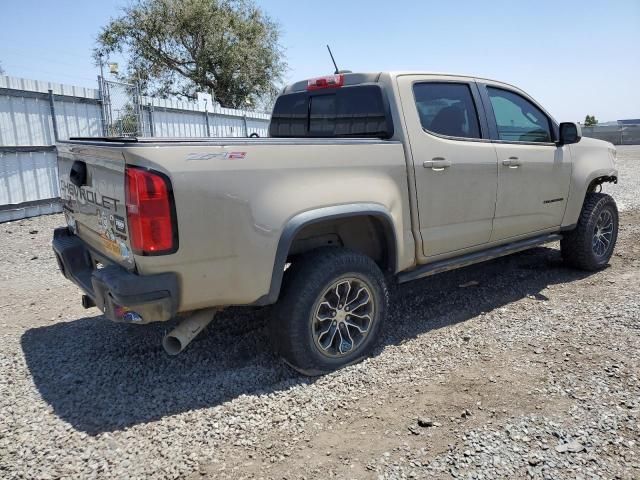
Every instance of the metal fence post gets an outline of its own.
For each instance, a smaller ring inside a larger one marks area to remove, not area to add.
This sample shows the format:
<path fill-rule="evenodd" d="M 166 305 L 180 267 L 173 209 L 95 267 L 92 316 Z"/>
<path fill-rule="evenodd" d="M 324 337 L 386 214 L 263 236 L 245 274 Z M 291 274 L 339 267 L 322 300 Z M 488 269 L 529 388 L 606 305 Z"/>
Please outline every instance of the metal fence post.
<path fill-rule="evenodd" d="M 151 102 L 150 102 L 146 105 L 148 105 L 148 109 L 149 115 L 148 113 L 149 121 L 149 132 L 151 137 L 155 137 L 154 125 L 153 112 L 153 106 Z"/>
<path fill-rule="evenodd" d="M 48 91 L 49 99 L 50 113 L 52 121 L 53 132 L 54 136 L 54 141 L 58 143 L 59 137 L 58 126 L 55 112 L 55 108 L 53 91 L 50 88 Z"/>
<path fill-rule="evenodd" d="M 207 137 L 210 137 L 210 127 L 209 116 L 208 112 L 205 106 L 205 111 L 204 113 L 205 117 L 206 129 Z"/>
<path fill-rule="evenodd" d="M 134 110 L 138 119 L 138 124 L 135 135 L 138 136 L 144 136 L 144 120 L 142 100 L 141 92 L 138 80 L 135 84 L 135 90 L 133 98 L 134 106 Z"/>
<path fill-rule="evenodd" d="M 103 136 L 107 136 L 107 128 L 105 116 L 105 104 L 104 99 L 103 80 L 102 76 L 98 74 L 98 82 L 99 90 L 98 88 L 99 96 L 100 112 L 101 128 Z"/>
<path fill-rule="evenodd" d="M 247 118 L 246 114 L 243 114 L 243 120 L 245 135 L 245 137 L 249 137 L 248 127 Z"/>

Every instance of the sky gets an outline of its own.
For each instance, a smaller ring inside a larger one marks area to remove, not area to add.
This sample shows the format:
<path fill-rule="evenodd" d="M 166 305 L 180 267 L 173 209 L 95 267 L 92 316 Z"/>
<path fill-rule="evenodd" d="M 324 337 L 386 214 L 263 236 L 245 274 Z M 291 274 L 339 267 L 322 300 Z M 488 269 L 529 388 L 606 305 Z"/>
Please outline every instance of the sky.
<path fill-rule="evenodd" d="M 534 97 L 559 121 L 577 121 L 592 113 L 600 121 L 640 117 L 640 0 L 538 0 L 534 2 L 486 0 L 482 1 L 376 0 L 309 1 L 257 0 L 257 4 L 280 24 L 282 45 L 288 65 L 287 82 L 332 73 L 333 67 L 324 45 L 330 44 L 340 68 L 355 71 L 407 70 L 469 74 L 504 81 L 518 86 Z M 129 0 L 0 0 L 0 62 L 7 75 L 84 86 L 95 86 L 98 70 L 90 57 L 97 34 L 110 18 L 118 16 Z"/>

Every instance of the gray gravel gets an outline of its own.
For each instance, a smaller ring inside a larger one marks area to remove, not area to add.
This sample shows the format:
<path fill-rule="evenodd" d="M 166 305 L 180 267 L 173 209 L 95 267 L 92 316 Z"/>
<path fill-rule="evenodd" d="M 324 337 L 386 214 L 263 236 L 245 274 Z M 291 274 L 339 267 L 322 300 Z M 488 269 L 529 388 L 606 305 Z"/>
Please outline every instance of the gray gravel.
<path fill-rule="evenodd" d="M 640 189 L 640 148 L 618 148 L 622 183 L 610 189 L 624 209 L 618 248 L 610 269 L 591 275 L 563 268 L 556 248 L 541 248 L 392 289 L 392 313 L 375 356 L 363 363 L 315 380 L 298 376 L 271 354 L 264 329 L 269 310 L 233 309 L 225 312 L 181 356 L 169 358 L 160 348 L 160 339 L 169 326 L 129 327 L 108 322 L 95 309 L 82 310 L 77 289 L 58 274 L 49 245 L 52 228 L 62 222 L 60 215 L 0 224 L 0 478 L 479 478 L 640 478 Z"/>
<path fill-rule="evenodd" d="M 614 196 L 618 205 L 619 210 L 623 211 L 640 208 L 640 146 L 636 145 L 621 145 L 616 147 L 617 151 L 617 159 L 616 163 L 619 171 L 619 181 L 618 185 L 604 184 L 603 191 Z"/>

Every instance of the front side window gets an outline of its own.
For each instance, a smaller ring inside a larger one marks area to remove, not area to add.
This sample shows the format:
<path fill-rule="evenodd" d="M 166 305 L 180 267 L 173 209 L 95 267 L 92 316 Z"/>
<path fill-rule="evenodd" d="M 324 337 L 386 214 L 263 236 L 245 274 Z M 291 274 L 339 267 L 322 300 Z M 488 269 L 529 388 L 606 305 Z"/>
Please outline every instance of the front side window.
<path fill-rule="evenodd" d="M 413 88 L 420 121 L 424 129 L 437 134 L 455 137 L 470 138 L 481 138 L 477 112 L 469 86 L 461 83 L 439 83 L 427 82 L 425 83 L 416 83 Z"/>
<path fill-rule="evenodd" d="M 498 139 L 506 141 L 545 143 L 552 143 L 552 138 L 549 119 L 539 108 L 518 94 L 498 88 L 487 87 L 488 92 L 496 120 L 498 132 Z"/>

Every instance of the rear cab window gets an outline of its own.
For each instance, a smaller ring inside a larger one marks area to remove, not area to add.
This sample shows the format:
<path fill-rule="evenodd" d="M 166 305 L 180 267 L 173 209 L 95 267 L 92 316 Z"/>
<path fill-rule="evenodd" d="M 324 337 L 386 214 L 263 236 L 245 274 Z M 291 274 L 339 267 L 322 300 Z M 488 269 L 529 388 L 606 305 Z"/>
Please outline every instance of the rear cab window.
<path fill-rule="evenodd" d="M 277 100 L 273 110 L 270 131 L 270 137 L 357 137 L 386 139 L 393 136 L 393 124 L 387 100 L 380 85 L 376 84 L 361 84 L 352 86 L 283 94 Z"/>
<path fill-rule="evenodd" d="M 309 125 L 308 130 L 310 135 L 332 135 L 335 133 L 336 121 L 336 94 L 322 95 L 312 96 L 309 100 Z"/>
<path fill-rule="evenodd" d="M 469 85 L 464 83 L 434 82 L 415 83 L 413 87 L 415 100 L 421 124 L 426 131 L 440 135 L 460 138 L 481 139 L 480 128 L 477 111 Z"/>

